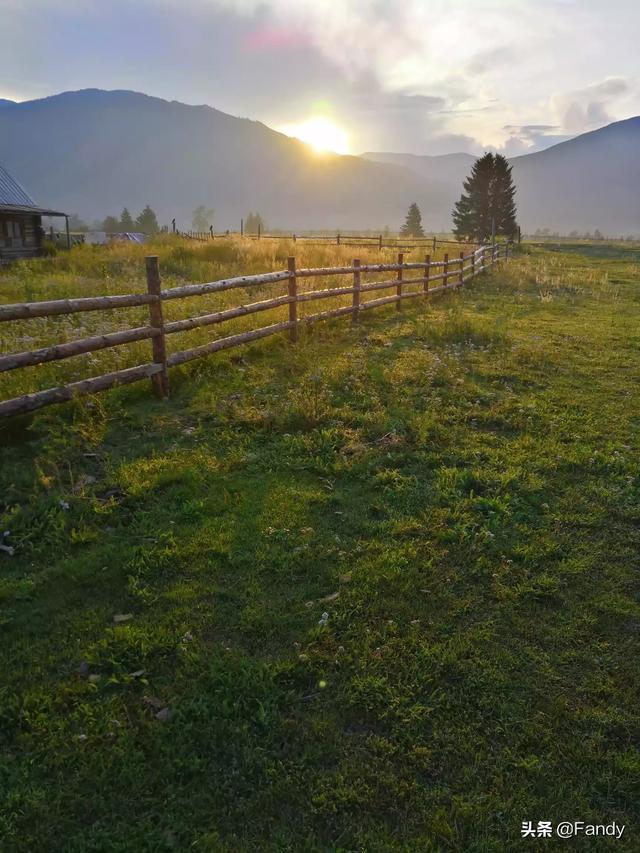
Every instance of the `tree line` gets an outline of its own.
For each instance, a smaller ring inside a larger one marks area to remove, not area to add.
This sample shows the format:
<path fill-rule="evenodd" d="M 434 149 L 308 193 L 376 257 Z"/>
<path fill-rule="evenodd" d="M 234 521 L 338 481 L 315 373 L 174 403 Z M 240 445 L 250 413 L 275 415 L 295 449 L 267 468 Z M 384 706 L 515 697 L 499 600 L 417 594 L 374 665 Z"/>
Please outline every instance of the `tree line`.
<path fill-rule="evenodd" d="M 157 215 L 150 205 L 146 205 L 139 215 L 134 219 L 127 208 L 123 208 L 120 218 L 113 216 L 107 216 L 102 223 L 102 230 L 108 233 L 129 232 L 140 232 L 151 235 L 159 233 L 161 229 L 158 223 Z"/>
<path fill-rule="evenodd" d="M 513 239 L 518 232 L 515 198 L 516 189 L 512 179 L 511 167 L 505 157 L 499 154 L 487 153 L 476 160 L 469 176 L 463 183 L 463 191 L 452 213 L 455 236 L 462 241 L 483 243 L 497 236 Z M 169 228 L 160 229 L 155 211 L 148 204 L 135 219 L 125 206 L 119 218 L 108 215 L 100 225 L 100 229 L 108 233 L 137 232 L 153 235 Z M 410 206 L 400 232 L 403 237 L 421 238 L 425 236 L 420 208 L 415 201 Z M 212 230 L 215 210 L 201 205 L 194 209 L 192 216 L 193 230 L 197 232 Z M 257 234 L 266 230 L 265 220 L 258 212 L 249 212 L 244 219 L 244 234 Z M 73 216 L 70 223 L 73 230 L 88 230 L 78 217 Z"/>
<path fill-rule="evenodd" d="M 168 225 L 160 226 L 155 211 L 147 204 L 137 217 L 133 217 L 127 207 L 124 207 L 119 217 L 110 215 L 104 219 L 93 222 L 91 227 L 76 214 L 70 214 L 69 223 L 71 231 L 87 231 L 91 230 L 104 231 L 110 234 L 126 232 L 140 232 L 151 235 L 170 230 Z M 193 209 L 191 223 L 193 231 L 202 233 L 213 229 L 215 211 L 211 208 L 201 205 Z M 265 233 L 266 223 L 262 215 L 256 211 L 248 213 L 243 220 L 245 234 Z"/>

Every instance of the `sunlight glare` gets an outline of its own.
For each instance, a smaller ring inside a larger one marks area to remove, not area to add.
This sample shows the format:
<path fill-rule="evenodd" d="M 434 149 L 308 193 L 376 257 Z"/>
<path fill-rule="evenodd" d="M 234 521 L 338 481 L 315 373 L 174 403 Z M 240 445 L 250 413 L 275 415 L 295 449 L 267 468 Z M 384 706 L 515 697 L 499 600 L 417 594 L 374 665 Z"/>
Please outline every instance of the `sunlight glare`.
<path fill-rule="evenodd" d="M 332 152 L 346 155 L 349 151 L 348 133 L 328 118 L 317 116 L 310 118 L 301 124 L 289 125 L 281 128 L 282 132 L 289 136 L 297 138 L 311 146 L 317 152 Z"/>

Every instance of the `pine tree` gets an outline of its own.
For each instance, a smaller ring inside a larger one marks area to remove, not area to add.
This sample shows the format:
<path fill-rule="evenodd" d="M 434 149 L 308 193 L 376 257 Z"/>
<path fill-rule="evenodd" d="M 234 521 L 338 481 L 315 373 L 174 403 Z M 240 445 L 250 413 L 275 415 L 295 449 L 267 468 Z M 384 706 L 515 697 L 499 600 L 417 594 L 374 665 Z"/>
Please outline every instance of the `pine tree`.
<path fill-rule="evenodd" d="M 494 224 L 496 235 L 513 237 L 517 231 L 515 198 L 515 190 L 508 161 L 502 156 L 488 153 L 474 162 L 470 176 L 463 182 L 464 191 L 456 205 L 453 212 L 454 232 L 459 239 L 486 242 L 492 237 Z"/>
<path fill-rule="evenodd" d="M 420 210 L 417 203 L 413 202 L 410 206 L 404 223 L 400 231 L 401 235 L 413 237 L 424 237 L 424 231 L 422 225 L 422 219 Z"/>
<path fill-rule="evenodd" d="M 112 216 L 107 216 L 102 223 L 102 229 L 108 234 L 112 234 L 117 233 L 120 229 L 120 222 L 116 217 Z"/>
<path fill-rule="evenodd" d="M 454 234 L 459 239 L 467 239 L 469 235 L 473 232 L 471 199 L 466 195 L 462 194 L 459 201 L 456 204 L 452 215 L 454 227 Z M 467 190 L 467 180 L 464 185 Z"/>
<path fill-rule="evenodd" d="M 199 205 L 192 213 L 192 222 L 193 230 L 197 232 L 203 232 L 208 231 L 213 222 L 214 216 L 214 210 L 203 205 Z"/>
<path fill-rule="evenodd" d="M 159 227 L 156 215 L 148 204 L 137 218 L 135 224 L 136 229 L 147 235 L 157 234 L 159 231 Z"/>
<path fill-rule="evenodd" d="M 514 197 L 516 192 L 512 177 L 512 168 L 504 156 L 497 154 L 494 158 L 493 214 L 496 222 L 496 234 L 510 238 L 514 238 L 517 232 L 517 212 Z"/>
<path fill-rule="evenodd" d="M 125 207 L 122 212 L 120 220 L 120 227 L 123 232 L 133 232 L 135 229 L 135 225 L 132 217 L 130 213 L 126 207 Z"/>
<path fill-rule="evenodd" d="M 259 229 L 262 234 L 265 230 L 265 224 L 263 218 L 258 212 L 254 213 L 250 212 L 245 218 L 244 227 L 245 234 L 257 234 Z"/>

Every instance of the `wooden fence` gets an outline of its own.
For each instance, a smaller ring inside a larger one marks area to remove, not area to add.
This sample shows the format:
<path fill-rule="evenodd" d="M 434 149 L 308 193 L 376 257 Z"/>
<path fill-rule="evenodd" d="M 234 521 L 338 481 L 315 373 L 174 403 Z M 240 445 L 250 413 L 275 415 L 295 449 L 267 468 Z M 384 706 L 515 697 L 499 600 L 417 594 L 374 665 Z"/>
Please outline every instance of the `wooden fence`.
<path fill-rule="evenodd" d="M 450 258 L 446 253 L 443 261 L 431 261 L 429 254 L 422 263 L 406 263 L 400 252 L 396 263 L 362 264 L 358 258 L 348 267 L 298 269 L 294 257 L 289 257 L 287 270 L 182 286 L 162 291 L 158 259 L 155 255 L 146 259 L 147 293 L 77 298 L 14 304 L 0 306 L 0 322 L 148 305 L 149 325 L 63 343 L 30 351 L 0 355 L 0 372 L 28 367 L 142 340 L 151 340 L 152 361 L 147 363 L 0 402 L 0 417 L 8 417 L 33 411 L 42 407 L 149 378 L 157 397 L 166 398 L 169 392 L 168 369 L 218 351 L 287 331 L 292 342 L 296 342 L 299 325 L 351 314 L 354 323 L 363 311 L 395 303 L 398 310 L 403 300 L 432 294 L 456 287 L 488 268 L 502 257 L 509 258 L 509 244 L 480 247 L 469 254 Z M 164 301 L 214 293 L 240 288 L 246 289 L 276 283 L 287 283 L 286 293 L 272 298 L 189 318 L 168 322 L 163 319 Z M 171 334 L 220 323 L 243 316 L 277 308 L 288 304 L 288 319 L 253 330 L 227 336 L 190 349 L 167 354 L 166 337 Z M 352 303 L 298 318 L 298 305 L 303 302 L 352 295 Z M 328 276 L 349 276 L 351 282 L 345 286 L 298 292 L 298 280 Z M 363 294 L 387 289 L 396 290 L 393 295 L 362 301 Z M 363 275 L 395 272 L 393 279 L 363 281 Z M 415 276 L 405 278 L 405 272 Z"/>
<path fill-rule="evenodd" d="M 384 248 L 409 251 L 414 249 L 431 250 L 435 253 L 438 246 L 450 246 L 465 247 L 470 245 L 459 240 L 440 239 L 437 235 L 418 237 L 403 235 L 394 236 L 379 234 L 361 235 L 341 232 L 316 234 L 307 233 L 281 232 L 273 234 L 263 233 L 259 227 L 257 232 L 248 232 L 243 229 L 238 232 L 227 231 L 223 232 L 205 231 L 179 231 L 173 232 L 184 238 L 202 242 L 231 237 L 241 237 L 254 240 L 274 240 L 279 241 L 289 239 L 295 242 L 302 242 L 313 245 L 325 245 L 329 244 L 382 250 Z"/>

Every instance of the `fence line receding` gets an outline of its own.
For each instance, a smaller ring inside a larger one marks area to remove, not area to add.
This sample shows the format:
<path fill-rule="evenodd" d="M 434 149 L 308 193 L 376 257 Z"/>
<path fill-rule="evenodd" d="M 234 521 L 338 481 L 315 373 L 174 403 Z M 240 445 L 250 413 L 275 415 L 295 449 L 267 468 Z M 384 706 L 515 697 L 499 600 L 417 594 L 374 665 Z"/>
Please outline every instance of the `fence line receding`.
<path fill-rule="evenodd" d="M 507 244 L 480 247 L 466 255 L 462 252 L 455 259 L 446 255 L 442 261 L 432 261 L 428 254 L 423 262 L 405 263 L 403 253 L 398 254 L 398 263 L 363 264 L 356 258 L 352 265 L 327 268 L 297 268 L 295 258 L 290 258 L 287 270 L 182 286 L 162 291 L 158 257 L 152 256 L 146 260 L 147 293 L 66 299 L 4 305 L 0 305 L 0 321 L 13 321 L 135 306 L 148 305 L 149 315 L 148 325 L 44 347 L 30 351 L 0 355 L 0 372 L 41 364 L 142 340 L 151 340 L 152 352 L 150 362 L 0 402 L 0 418 L 31 412 L 45 406 L 150 378 L 157 397 L 167 397 L 169 392 L 169 368 L 220 351 L 285 331 L 295 343 L 300 325 L 348 315 L 357 323 L 362 311 L 393 304 L 399 309 L 402 301 L 456 288 L 510 254 Z M 166 323 L 163 317 L 163 302 L 170 300 L 286 282 L 286 291 L 283 295 Z M 234 334 L 191 348 L 167 354 L 166 339 L 168 335 L 210 325 L 280 307 L 288 304 L 288 319 L 255 329 Z M 347 295 L 352 295 L 352 303 L 298 318 L 298 304 Z M 350 284 L 343 286 L 298 292 L 298 281 L 329 276 L 350 276 Z M 395 277 L 381 281 L 363 281 L 364 275 L 395 272 Z M 363 301 L 365 294 L 392 289 L 395 293 Z"/>

